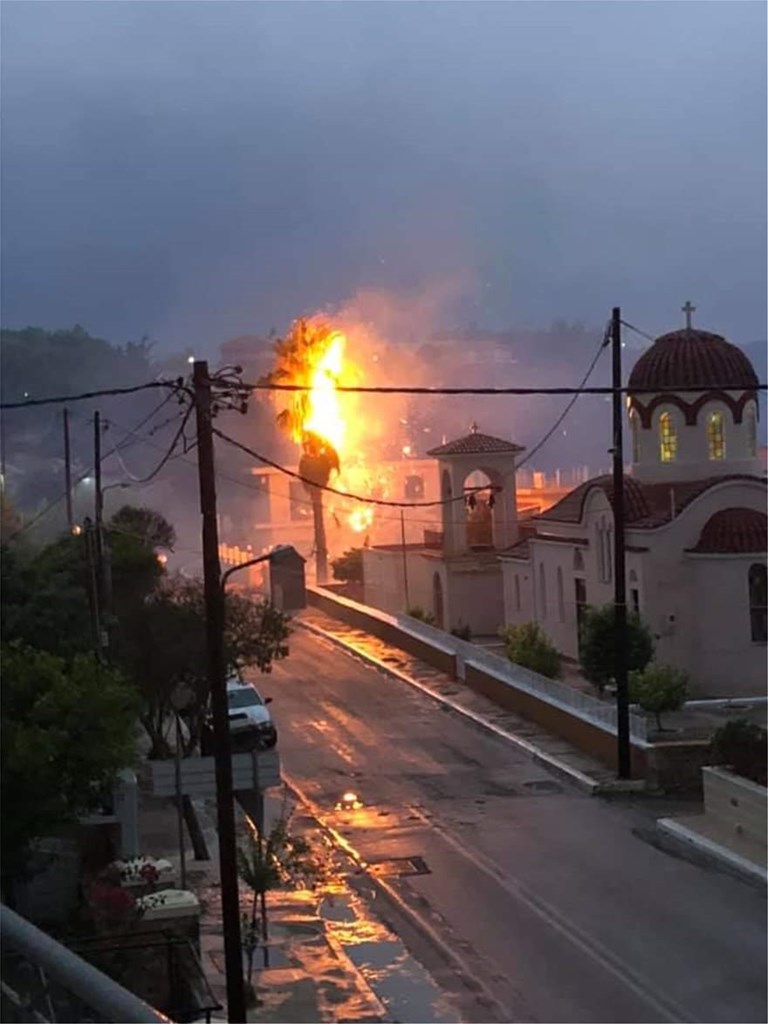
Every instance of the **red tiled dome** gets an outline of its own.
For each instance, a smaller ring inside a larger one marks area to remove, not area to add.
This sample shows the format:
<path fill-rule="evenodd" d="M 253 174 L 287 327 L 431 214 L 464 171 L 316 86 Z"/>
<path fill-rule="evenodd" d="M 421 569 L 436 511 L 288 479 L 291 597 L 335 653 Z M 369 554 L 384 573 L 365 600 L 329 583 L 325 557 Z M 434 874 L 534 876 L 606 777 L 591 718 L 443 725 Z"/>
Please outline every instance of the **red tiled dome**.
<path fill-rule="evenodd" d="M 752 554 L 765 553 L 768 546 L 768 515 L 757 510 L 740 507 L 723 509 L 716 513 L 705 523 L 694 551 L 698 553 L 723 554 Z"/>
<path fill-rule="evenodd" d="M 659 336 L 654 343 L 637 361 L 629 377 L 629 389 L 641 389 L 654 390 L 663 388 L 719 390 L 748 390 L 757 387 L 758 379 L 749 359 L 740 349 L 719 335 L 698 329 L 683 329 Z"/>

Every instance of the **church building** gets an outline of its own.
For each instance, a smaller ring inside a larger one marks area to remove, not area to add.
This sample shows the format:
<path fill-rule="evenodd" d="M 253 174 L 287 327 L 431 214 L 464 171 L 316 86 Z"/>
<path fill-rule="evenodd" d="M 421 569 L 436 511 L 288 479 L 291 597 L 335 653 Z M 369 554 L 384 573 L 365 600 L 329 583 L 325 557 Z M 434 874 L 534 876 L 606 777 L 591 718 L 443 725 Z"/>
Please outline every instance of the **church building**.
<path fill-rule="evenodd" d="M 629 376 L 627 404 L 632 469 L 625 479 L 627 605 L 641 615 L 655 634 L 657 662 L 678 666 L 690 674 L 692 696 L 762 695 L 765 691 L 768 630 L 766 567 L 766 480 L 757 454 L 757 376 L 746 354 L 719 335 L 692 327 L 690 304 L 686 304 L 687 327 L 660 336 L 638 360 Z M 578 659 L 579 622 L 587 605 L 601 605 L 613 601 L 613 478 L 608 475 L 587 480 L 535 519 L 534 533 L 498 555 L 502 567 L 505 623 L 538 622 L 563 655 Z"/>

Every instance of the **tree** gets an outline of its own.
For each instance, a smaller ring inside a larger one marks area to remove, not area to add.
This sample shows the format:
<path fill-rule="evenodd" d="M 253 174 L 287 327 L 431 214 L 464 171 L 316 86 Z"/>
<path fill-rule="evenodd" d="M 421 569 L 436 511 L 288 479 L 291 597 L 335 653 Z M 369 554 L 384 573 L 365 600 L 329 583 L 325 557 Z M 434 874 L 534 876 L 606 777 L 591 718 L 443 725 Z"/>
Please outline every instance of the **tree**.
<path fill-rule="evenodd" d="M 183 686 L 193 697 L 183 714 L 189 733 L 182 752 L 186 757 L 199 747 L 209 710 L 209 692 L 206 657 L 204 588 L 201 581 L 172 577 L 145 601 L 135 607 L 123 619 L 116 637 L 116 652 L 121 665 L 137 687 L 142 698 L 141 721 L 151 741 L 150 758 L 168 756 L 170 751 L 165 731 L 173 713 L 171 698 L 177 686 Z M 224 650 L 227 675 L 239 674 L 246 668 L 256 665 L 262 673 L 270 673 L 273 661 L 287 656 L 288 619 L 268 602 L 254 602 L 240 594 L 226 594 Z"/>
<path fill-rule="evenodd" d="M 354 548 L 345 552 L 339 557 L 333 560 L 331 564 L 334 578 L 342 581 L 363 583 L 363 548 Z"/>
<path fill-rule="evenodd" d="M 78 655 L 68 664 L 64 659 L 17 644 L 2 646 L 3 677 L 0 698 L 2 726 L 2 747 L 0 751 L 3 824 L 0 836 L 4 885 L 8 888 L 23 873 L 33 841 L 53 834 L 100 804 L 104 788 L 111 784 L 120 770 L 135 763 L 137 733 L 137 702 L 135 692 L 117 672 L 100 664 L 91 655 Z"/>
<path fill-rule="evenodd" d="M 663 729 L 660 716 L 664 712 L 679 710 L 686 701 L 688 690 L 688 678 L 687 674 L 673 667 L 651 663 L 643 669 L 631 672 L 629 676 L 629 700 L 638 704 L 641 708 L 654 714 L 659 732 Z"/>
<path fill-rule="evenodd" d="M 407 609 L 406 614 L 415 619 L 429 625 L 435 625 L 436 621 L 435 616 L 430 612 L 419 606 L 412 606 Z"/>
<path fill-rule="evenodd" d="M 550 678 L 558 679 L 561 671 L 561 661 L 559 653 L 536 622 L 529 622 L 518 625 L 511 625 L 502 631 L 506 655 L 511 662 Z"/>
<path fill-rule="evenodd" d="M 608 604 L 599 608 L 591 607 L 587 609 L 581 626 L 579 655 L 582 671 L 586 679 L 595 685 L 601 697 L 607 684 L 613 680 L 615 668 L 616 629 L 614 604 Z M 627 618 L 625 659 L 628 672 L 641 671 L 651 660 L 655 649 L 651 632 L 636 613 L 628 613 Z"/>
<path fill-rule="evenodd" d="M 301 444 L 302 452 L 299 463 L 299 471 L 312 504 L 315 542 L 317 581 L 323 584 L 327 579 L 327 545 L 323 509 L 323 488 L 328 486 L 332 473 L 340 471 L 339 455 L 330 440 L 307 428 L 310 417 L 310 393 L 297 391 L 292 397 L 290 405 L 279 412 L 276 418 L 279 428 Z M 288 336 L 275 342 L 276 367 L 264 380 L 268 383 L 289 383 L 313 386 L 315 373 L 334 336 L 330 326 L 319 320 L 301 320 L 297 320 Z"/>
<path fill-rule="evenodd" d="M 149 508 L 124 505 L 110 519 L 108 525 L 108 531 L 141 539 L 146 546 L 152 549 L 162 548 L 172 552 L 176 541 L 175 528 L 159 513 Z"/>

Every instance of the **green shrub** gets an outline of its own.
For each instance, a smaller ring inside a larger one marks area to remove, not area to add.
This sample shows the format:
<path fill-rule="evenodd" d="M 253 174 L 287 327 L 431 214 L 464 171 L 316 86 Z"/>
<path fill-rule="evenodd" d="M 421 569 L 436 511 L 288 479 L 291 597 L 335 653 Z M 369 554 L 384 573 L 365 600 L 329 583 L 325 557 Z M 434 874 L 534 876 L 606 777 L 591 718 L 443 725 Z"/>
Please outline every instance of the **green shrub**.
<path fill-rule="evenodd" d="M 435 616 L 430 612 L 425 610 L 419 606 L 413 606 L 407 609 L 407 614 L 412 617 L 429 625 L 435 625 L 436 621 Z"/>
<path fill-rule="evenodd" d="M 579 652 L 581 668 L 585 678 L 593 684 L 601 696 L 606 685 L 614 679 L 616 635 L 615 611 L 612 603 L 599 608 L 591 607 L 587 609 L 581 626 Z M 653 658 L 654 644 L 650 630 L 635 613 L 627 613 L 627 620 L 625 656 L 627 672 L 643 670 Z"/>
<path fill-rule="evenodd" d="M 363 548 L 353 548 L 343 553 L 340 557 L 331 561 L 333 577 L 339 581 L 363 583 Z"/>
<path fill-rule="evenodd" d="M 673 667 L 652 663 L 643 669 L 631 672 L 629 676 L 629 696 L 631 701 L 638 704 L 642 709 L 654 713 L 659 731 L 663 729 L 660 716 L 664 712 L 679 710 L 685 702 L 688 692 L 688 678 L 687 674 Z"/>
<path fill-rule="evenodd" d="M 559 678 L 561 671 L 561 662 L 560 655 L 547 636 L 534 621 L 518 625 L 512 625 L 501 631 L 506 653 L 510 661 L 547 677 L 555 679 Z"/>
<path fill-rule="evenodd" d="M 764 786 L 766 785 L 766 763 L 768 751 L 768 732 L 762 727 L 743 718 L 727 722 L 716 731 L 712 740 L 712 763 L 730 767 L 737 774 Z"/>

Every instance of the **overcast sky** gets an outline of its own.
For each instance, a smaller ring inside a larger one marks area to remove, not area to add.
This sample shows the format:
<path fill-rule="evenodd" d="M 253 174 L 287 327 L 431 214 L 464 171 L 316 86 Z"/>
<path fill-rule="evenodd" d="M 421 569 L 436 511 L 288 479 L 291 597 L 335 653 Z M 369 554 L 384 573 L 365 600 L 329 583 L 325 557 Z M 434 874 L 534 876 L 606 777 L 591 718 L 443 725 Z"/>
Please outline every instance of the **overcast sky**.
<path fill-rule="evenodd" d="M 117 2 L 6 2 L 2 6 L 3 325 L 70 326 L 76 322 L 117 342 L 148 335 L 170 349 L 189 344 L 204 349 L 236 334 L 281 329 L 296 315 L 343 302 L 362 287 L 390 288 L 398 295 L 449 283 L 444 321 L 493 328 L 546 325 L 557 318 L 601 324 L 616 303 L 629 319 L 655 333 L 683 323 L 679 306 L 689 297 L 698 307 L 697 322 L 741 342 L 765 337 L 766 227 L 766 7 L 762 2 L 342 3 Z"/>

